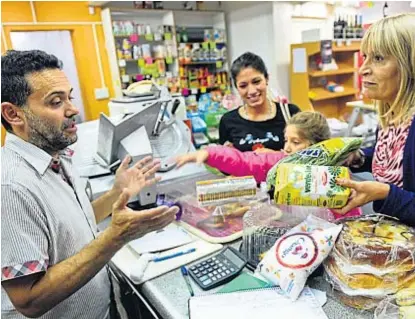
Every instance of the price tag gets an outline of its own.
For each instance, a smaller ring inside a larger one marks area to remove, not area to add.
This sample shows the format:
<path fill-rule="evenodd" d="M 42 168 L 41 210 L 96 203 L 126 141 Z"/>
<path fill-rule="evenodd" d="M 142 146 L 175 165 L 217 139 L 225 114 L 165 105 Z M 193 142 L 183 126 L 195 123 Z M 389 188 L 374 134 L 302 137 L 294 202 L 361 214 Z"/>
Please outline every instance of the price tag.
<path fill-rule="evenodd" d="M 164 39 L 167 40 L 171 40 L 172 38 L 172 34 L 170 33 L 164 33 Z"/>
<path fill-rule="evenodd" d="M 125 67 L 126 65 L 126 61 L 123 59 L 119 60 L 118 61 L 119 67 Z"/>
<path fill-rule="evenodd" d="M 122 82 L 125 83 L 129 83 L 130 79 L 129 75 L 123 75 L 122 78 Z"/>
<path fill-rule="evenodd" d="M 141 59 L 138 59 L 138 66 L 141 68 L 145 66 L 145 60 L 143 58 L 139 58 Z"/>
<path fill-rule="evenodd" d="M 201 87 L 200 90 L 201 93 L 206 93 L 206 87 Z"/>
<path fill-rule="evenodd" d="M 173 58 L 170 56 L 166 57 L 165 61 L 166 59 L 166 64 L 172 64 L 173 62 Z"/>
<path fill-rule="evenodd" d="M 210 42 L 209 43 L 211 51 L 212 50 L 216 48 L 216 43 L 212 41 Z"/>
<path fill-rule="evenodd" d="M 217 61 L 216 62 L 216 67 L 218 68 L 222 68 L 223 64 L 223 62 L 219 60 Z"/>
<path fill-rule="evenodd" d="M 149 41 L 153 41 L 154 37 L 153 34 L 146 34 L 145 37 L 146 40 Z"/>

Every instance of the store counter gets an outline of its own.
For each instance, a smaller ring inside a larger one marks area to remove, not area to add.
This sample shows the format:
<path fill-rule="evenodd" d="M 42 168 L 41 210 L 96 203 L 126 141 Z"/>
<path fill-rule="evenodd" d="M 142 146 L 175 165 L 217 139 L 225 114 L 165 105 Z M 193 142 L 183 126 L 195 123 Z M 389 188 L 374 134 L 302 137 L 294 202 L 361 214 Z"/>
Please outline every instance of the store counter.
<path fill-rule="evenodd" d="M 124 275 L 124 278 L 136 296 L 145 304 L 149 311 L 155 318 L 172 319 L 188 319 L 188 300 L 190 296 L 186 283 L 181 273 L 180 269 L 176 269 L 161 276 L 148 281 L 138 286 L 134 284 Z M 365 319 L 373 318 L 373 314 L 369 312 L 361 311 L 348 307 L 337 301 L 333 295 L 330 285 L 326 282 L 322 276 L 308 279 L 308 285 L 312 288 L 318 289 L 327 293 L 327 303 L 322 307 L 329 319 L 350 319 L 354 318 Z M 195 282 L 191 280 L 191 285 L 196 295 L 215 293 L 223 287 L 221 286 L 204 292 Z M 230 244 L 235 248 L 239 248 L 241 240 L 238 240 Z M 247 268 L 242 271 L 249 272 Z M 188 266 L 193 265 L 191 262 Z"/>
<path fill-rule="evenodd" d="M 165 274 L 150 280 L 140 285 L 136 285 L 118 270 L 119 274 L 121 274 L 134 293 L 146 306 L 155 318 L 172 319 L 182 319 L 189 318 L 188 311 L 188 300 L 190 296 L 186 283 L 179 268 Z M 344 305 L 334 297 L 330 285 L 326 282 L 322 276 L 308 279 L 308 285 L 312 288 L 318 289 L 326 292 L 327 296 L 327 303 L 322 307 L 329 319 L 347 319 L 358 318 L 360 319 L 373 318 L 373 314 L 369 312 L 361 311 L 355 309 Z M 204 292 L 192 279 L 191 281 L 192 287 L 196 296 L 201 294 L 214 293 L 222 288 L 222 286 Z M 373 178 L 368 174 L 353 174 L 355 180 L 370 180 Z M 102 229 L 107 228 L 111 218 L 108 218 L 98 226 Z M 237 240 L 229 244 L 238 250 L 242 240 Z M 372 213 L 371 204 L 368 204 L 364 214 Z M 187 265 L 189 266 L 199 261 L 196 261 Z M 246 267 L 243 271 L 250 272 Z M 116 267 L 112 263 L 111 267 Z"/>

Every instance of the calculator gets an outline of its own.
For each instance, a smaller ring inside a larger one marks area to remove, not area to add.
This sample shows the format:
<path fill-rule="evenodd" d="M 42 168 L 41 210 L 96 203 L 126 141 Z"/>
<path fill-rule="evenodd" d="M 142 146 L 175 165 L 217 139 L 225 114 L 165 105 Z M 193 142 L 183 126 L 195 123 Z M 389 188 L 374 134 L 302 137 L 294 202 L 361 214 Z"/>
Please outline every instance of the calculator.
<path fill-rule="evenodd" d="M 190 267 L 188 271 L 190 275 L 203 290 L 207 290 L 216 287 L 225 283 L 236 277 L 245 266 L 247 262 L 246 258 L 238 251 L 231 247 L 227 247 L 214 256 Z"/>

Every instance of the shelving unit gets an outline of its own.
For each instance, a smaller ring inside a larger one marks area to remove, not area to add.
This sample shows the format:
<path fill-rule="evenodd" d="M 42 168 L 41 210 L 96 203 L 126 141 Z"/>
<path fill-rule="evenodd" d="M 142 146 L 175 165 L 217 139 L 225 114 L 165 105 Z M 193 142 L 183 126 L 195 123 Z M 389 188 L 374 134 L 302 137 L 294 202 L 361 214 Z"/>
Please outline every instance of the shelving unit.
<path fill-rule="evenodd" d="M 344 117 L 344 113 L 350 113 L 350 108 L 346 108 L 346 103 L 355 100 L 358 91 L 355 87 L 355 80 L 358 71 L 355 61 L 355 53 L 359 51 L 360 47 L 360 41 L 352 42 L 350 46 L 343 45 L 339 47 L 334 41 L 332 46 L 333 57 L 339 69 L 323 71 L 316 69 L 312 69 L 313 61 L 320 55 L 321 45 L 319 41 L 307 43 L 291 45 L 291 63 L 290 72 L 291 100 L 303 110 L 313 110 L 321 112 L 328 118 L 332 117 L 337 118 Z M 344 87 L 344 92 L 331 92 L 323 86 L 324 81 L 333 81 Z M 298 60 L 305 55 L 305 61 Z M 294 55 L 298 61 L 293 61 Z M 303 68 L 298 69 L 298 65 L 303 66 Z"/>
<path fill-rule="evenodd" d="M 181 59 L 179 47 L 185 45 L 191 48 L 194 43 L 211 47 L 226 47 L 226 39 L 216 42 L 212 40 L 205 42 L 203 36 L 204 30 L 220 30 L 226 35 L 225 13 L 220 11 L 193 11 L 171 10 L 132 9 L 120 8 L 105 8 L 101 12 L 109 62 L 114 90 L 116 97 L 122 97 L 122 90 L 134 81 L 133 77 L 138 74 L 143 74 L 143 70 L 151 69 L 155 75 L 160 76 L 156 80 L 160 84 L 165 85 L 179 92 L 186 88 L 193 94 L 199 94 L 214 89 L 227 90 L 230 85 L 227 50 L 223 51 L 221 56 L 216 56 L 211 60 L 191 60 L 184 64 Z M 172 47 L 172 56 L 161 61 L 155 58 L 149 59 L 120 56 L 119 48 L 123 41 L 130 41 L 132 45 L 148 45 L 152 46 L 164 44 Z M 170 26 L 171 34 L 167 39 L 155 40 L 140 34 L 137 41 L 131 42 L 130 34 L 115 34 L 114 27 L 120 22 L 131 22 L 138 25 L 150 26 L 152 30 L 156 30 L 159 26 Z M 184 77 L 190 71 L 198 75 L 207 74 L 214 76 L 209 79 L 209 83 L 199 76 L 189 85 L 190 81 L 184 81 Z M 179 33 L 183 29 L 197 31 L 183 45 L 178 38 Z M 157 73 L 159 63 L 165 64 L 166 74 Z"/>

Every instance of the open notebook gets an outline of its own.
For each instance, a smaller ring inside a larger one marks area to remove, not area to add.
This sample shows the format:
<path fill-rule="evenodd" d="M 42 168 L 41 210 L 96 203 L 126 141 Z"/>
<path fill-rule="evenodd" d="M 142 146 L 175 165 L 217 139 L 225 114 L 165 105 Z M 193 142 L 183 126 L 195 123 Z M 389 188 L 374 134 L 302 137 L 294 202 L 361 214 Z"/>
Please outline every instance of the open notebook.
<path fill-rule="evenodd" d="M 326 315 L 315 297 L 309 287 L 305 287 L 299 298 L 294 302 L 282 295 L 282 290 L 278 287 L 248 290 L 229 293 L 223 293 L 197 296 L 189 299 L 189 313 L 190 319 L 227 319 L 231 318 L 246 319 L 259 318 L 263 319 L 274 318 L 296 318 L 319 319 L 327 319 Z"/>

